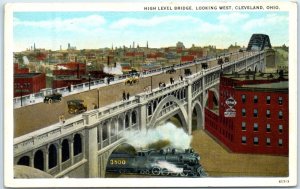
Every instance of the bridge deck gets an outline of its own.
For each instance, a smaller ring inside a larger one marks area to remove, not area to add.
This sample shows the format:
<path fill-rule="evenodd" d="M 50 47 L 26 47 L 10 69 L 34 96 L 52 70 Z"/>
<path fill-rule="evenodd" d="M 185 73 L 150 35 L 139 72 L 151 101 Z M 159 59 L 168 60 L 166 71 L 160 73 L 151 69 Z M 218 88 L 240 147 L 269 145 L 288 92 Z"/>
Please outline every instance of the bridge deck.
<path fill-rule="evenodd" d="M 175 74 L 159 73 L 153 74 L 146 77 L 140 77 L 138 84 L 132 85 L 125 85 L 124 81 L 114 82 L 109 85 L 104 86 L 102 85 L 99 87 L 73 94 L 72 93 L 67 96 L 63 97 L 61 102 L 51 104 L 39 103 L 29 105 L 19 108 L 14 108 L 14 137 L 18 137 L 37 130 L 59 122 L 59 116 L 64 115 L 65 119 L 67 119 L 76 116 L 68 113 L 67 102 L 68 100 L 79 99 L 83 99 L 87 106 L 88 110 L 92 110 L 96 104 L 100 108 L 113 104 L 115 102 L 122 101 L 122 95 L 123 91 L 130 94 L 132 96 L 145 92 L 145 88 L 150 89 L 151 83 L 153 88 L 158 88 L 158 83 L 163 82 L 169 85 L 171 76 L 176 82 L 180 79 L 180 75 L 184 75 L 184 68 L 186 67 L 181 67 L 181 69 L 177 69 Z M 192 73 L 198 72 L 202 70 L 201 65 L 197 64 L 193 64 L 187 67 L 191 69 Z M 241 59 L 249 54 L 245 53 L 240 53 L 231 55 L 230 60 L 236 60 Z M 213 59 L 208 61 L 210 68 L 218 66 L 216 61 L 217 60 Z"/>

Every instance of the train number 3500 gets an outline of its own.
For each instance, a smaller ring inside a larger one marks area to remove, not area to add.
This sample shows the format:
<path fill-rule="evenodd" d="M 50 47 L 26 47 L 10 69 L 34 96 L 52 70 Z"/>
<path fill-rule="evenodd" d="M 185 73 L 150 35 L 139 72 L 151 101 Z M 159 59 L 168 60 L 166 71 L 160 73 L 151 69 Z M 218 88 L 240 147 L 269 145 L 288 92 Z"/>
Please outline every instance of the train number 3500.
<path fill-rule="evenodd" d="M 126 160 L 115 159 L 111 159 L 113 160 L 110 160 L 110 164 L 113 165 L 113 164 L 118 165 L 125 165 L 126 164 Z"/>

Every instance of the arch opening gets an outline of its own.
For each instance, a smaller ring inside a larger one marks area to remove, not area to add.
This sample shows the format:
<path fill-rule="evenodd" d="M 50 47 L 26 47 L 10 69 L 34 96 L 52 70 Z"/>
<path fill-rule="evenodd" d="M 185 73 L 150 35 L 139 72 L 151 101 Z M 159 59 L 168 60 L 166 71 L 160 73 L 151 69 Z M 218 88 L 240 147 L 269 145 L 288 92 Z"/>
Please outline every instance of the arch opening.
<path fill-rule="evenodd" d="M 133 166 L 134 161 L 134 157 L 136 154 L 136 149 L 131 145 L 127 143 L 122 143 L 114 148 L 108 156 L 107 162 L 105 164 L 104 162 L 105 168 L 105 177 L 107 178 L 111 178 L 120 177 L 120 175 L 131 171 L 131 167 Z"/>
<path fill-rule="evenodd" d="M 69 143 L 67 139 L 64 139 L 62 143 L 62 162 L 63 162 L 67 161 L 70 157 L 69 148 Z"/>
<path fill-rule="evenodd" d="M 48 168 L 50 169 L 55 167 L 56 165 L 57 167 L 57 150 L 54 144 L 51 144 L 48 151 L 49 153 Z"/>
<path fill-rule="evenodd" d="M 195 101 L 192 107 L 193 107 L 192 118 L 192 131 L 194 131 L 198 129 L 202 129 L 204 128 L 203 123 L 204 125 L 204 119 L 202 105 L 201 107 L 200 101 Z"/>
<path fill-rule="evenodd" d="M 75 156 L 81 153 L 82 153 L 82 142 L 80 134 L 78 134 L 78 133 L 74 135 L 74 140 L 73 151 L 73 155 Z"/>
<path fill-rule="evenodd" d="M 34 168 L 35 168 L 39 169 L 43 171 L 44 169 L 44 159 L 42 150 L 39 150 L 35 153 L 34 158 Z"/>
<path fill-rule="evenodd" d="M 24 156 L 22 157 L 18 160 L 17 165 L 22 165 L 29 166 L 30 164 L 30 160 L 29 156 Z"/>

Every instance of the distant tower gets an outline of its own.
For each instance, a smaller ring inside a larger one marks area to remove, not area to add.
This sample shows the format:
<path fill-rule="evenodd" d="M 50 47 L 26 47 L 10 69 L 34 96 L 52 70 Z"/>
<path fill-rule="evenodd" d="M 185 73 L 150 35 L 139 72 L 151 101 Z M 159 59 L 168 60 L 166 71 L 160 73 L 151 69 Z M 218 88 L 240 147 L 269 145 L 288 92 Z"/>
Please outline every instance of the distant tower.
<path fill-rule="evenodd" d="M 148 40 L 146 46 L 147 48 L 148 50 Z"/>
<path fill-rule="evenodd" d="M 62 50 L 62 45 L 60 45 L 60 50 Z"/>
<path fill-rule="evenodd" d="M 35 43 L 34 42 L 34 52 L 36 49 Z"/>
<path fill-rule="evenodd" d="M 131 48 L 135 48 L 135 42 L 133 42 L 133 47 Z"/>
<path fill-rule="evenodd" d="M 70 49 L 70 43 L 68 43 L 68 49 Z"/>
<path fill-rule="evenodd" d="M 113 50 L 113 45 L 112 43 L 111 50 Z"/>

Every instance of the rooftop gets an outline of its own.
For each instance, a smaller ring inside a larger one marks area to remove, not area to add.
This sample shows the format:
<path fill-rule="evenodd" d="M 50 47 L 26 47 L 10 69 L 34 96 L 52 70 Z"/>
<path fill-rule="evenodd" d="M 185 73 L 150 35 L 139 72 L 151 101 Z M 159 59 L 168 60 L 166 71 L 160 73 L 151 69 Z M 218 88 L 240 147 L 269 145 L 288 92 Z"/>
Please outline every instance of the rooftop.
<path fill-rule="evenodd" d="M 287 89 L 288 87 L 288 81 L 282 81 L 278 82 L 270 83 L 256 84 L 252 84 L 242 85 L 242 87 L 253 88 L 261 88 L 268 89 L 266 88 L 273 89 Z"/>
<path fill-rule="evenodd" d="M 14 74 L 14 78 L 30 78 L 41 74 L 43 73 L 23 73 L 19 74 Z"/>
<path fill-rule="evenodd" d="M 245 73 L 238 73 L 236 72 L 232 74 L 224 74 L 222 75 L 223 77 L 232 79 L 237 80 L 243 81 L 244 80 L 279 80 L 277 79 L 284 80 L 288 80 L 288 74 L 286 73 L 282 73 L 282 77 L 280 77 L 280 73 L 266 73 L 249 71 Z"/>

